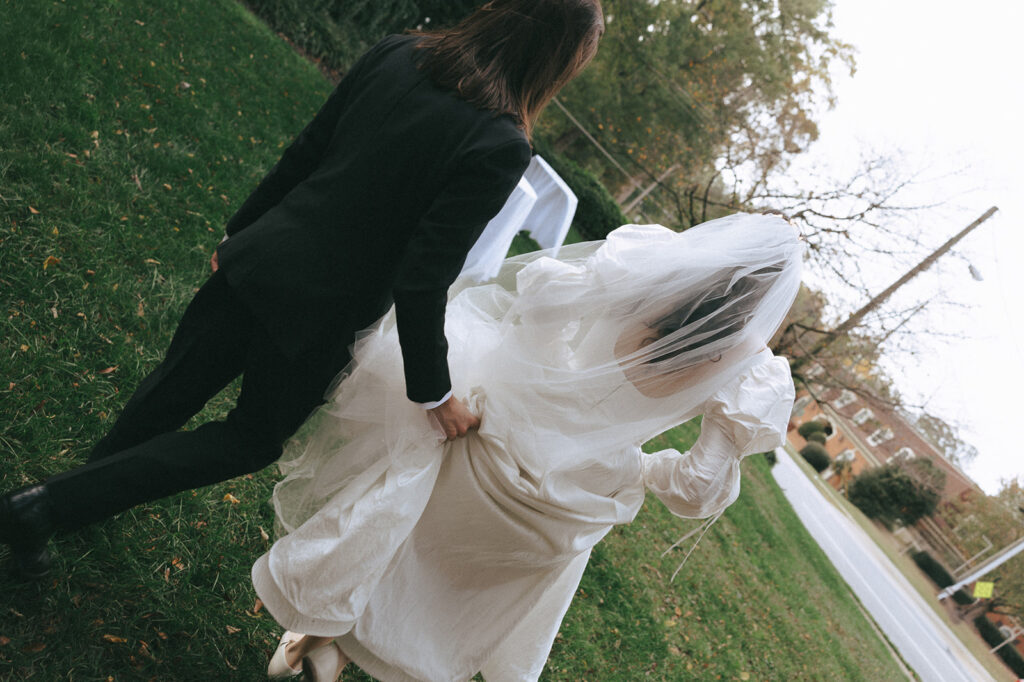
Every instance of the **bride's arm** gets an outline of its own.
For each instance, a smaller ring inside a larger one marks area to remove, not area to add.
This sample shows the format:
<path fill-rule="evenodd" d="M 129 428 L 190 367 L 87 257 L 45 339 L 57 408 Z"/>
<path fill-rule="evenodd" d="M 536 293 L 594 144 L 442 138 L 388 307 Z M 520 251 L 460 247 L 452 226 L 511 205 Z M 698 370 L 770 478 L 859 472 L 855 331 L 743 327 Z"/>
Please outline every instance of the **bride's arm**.
<path fill-rule="evenodd" d="M 786 359 L 772 357 L 768 354 L 769 359 L 753 367 L 744 375 L 715 395 L 707 404 L 700 435 L 692 449 L 682 454 L 675 450 L 665 450 L 643 456 L 643 474 L 645 483 L 666 505 L 673 514 L 689 518 L 709 517 L 723 510 L 738 497 L 740 488 L 740 460 L 747 455 L 772 449 L 783 444 L 795 393 Z"/>

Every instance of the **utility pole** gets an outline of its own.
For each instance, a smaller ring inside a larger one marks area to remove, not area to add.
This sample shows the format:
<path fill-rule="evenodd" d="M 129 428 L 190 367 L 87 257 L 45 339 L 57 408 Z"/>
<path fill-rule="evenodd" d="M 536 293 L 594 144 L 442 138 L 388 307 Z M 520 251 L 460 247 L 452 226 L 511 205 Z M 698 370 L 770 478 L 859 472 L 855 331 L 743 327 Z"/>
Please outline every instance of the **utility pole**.
<path fill-rule="evenodd" d="M 815 343 L 808 352 L 795 358 L 791 363 L 791 371 L 796 372 L 815 357 L 823 349 L 861 323 L 864 317 L 883 303 L 899 288 L 932 265 L 968 234 L 987 220 L 998 211 L 998 207 L 993 206 L 977 219 L 951 238 L 892 284 Z"/>

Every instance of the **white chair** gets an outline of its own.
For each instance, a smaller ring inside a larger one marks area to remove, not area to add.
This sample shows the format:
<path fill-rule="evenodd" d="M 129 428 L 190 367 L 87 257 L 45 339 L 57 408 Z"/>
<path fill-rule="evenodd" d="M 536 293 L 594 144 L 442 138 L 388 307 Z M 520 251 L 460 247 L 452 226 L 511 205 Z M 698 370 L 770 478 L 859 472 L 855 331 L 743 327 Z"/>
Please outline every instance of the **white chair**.
<path fill-rule="evenodd" d="M 534 155 L 523 177 L 530 183 L 536 193 L 537 201 L 520 229 L 527 231 L 542 248 L 558 250 L 564 241 L 572 221 L 579 200 L 565 182 L 542 157 Z"/>
<path fill-rule="evenodd" d="M 524 222 L 539 199 L 537 194 L 524 176 L 519 182 L 500 211 L 488 224 L 467 256 L 461 275 L 470 277 L 477 281 L 488 280 L 497 274 L 516 234 L 523 229 Z"/>

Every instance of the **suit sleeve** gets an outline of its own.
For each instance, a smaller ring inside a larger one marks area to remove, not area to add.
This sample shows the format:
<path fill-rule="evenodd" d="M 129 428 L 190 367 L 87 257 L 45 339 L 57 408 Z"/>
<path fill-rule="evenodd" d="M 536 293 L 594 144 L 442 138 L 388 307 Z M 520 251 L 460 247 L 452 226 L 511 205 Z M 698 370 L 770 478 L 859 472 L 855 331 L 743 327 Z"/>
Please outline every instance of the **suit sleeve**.
<path fill-rule="evenodd" d="M 324 157 L 338 121 L 347 103 L 348 97 L 365 61 L 376 50 L 372 50 L 360 58 L 347 73 L 312 120 L 286 150 L 279 160 L 237 211 L 227 222 L 225 232 L 230 236 L 247 227 L 283 200 L 288 193 L 312 174 Z"/>
<path fill-rule="evenodd" d="M 402 351 L 408 397 L 415 402 L 425 403 L 439 399 L 451 389 L 447 358 L 447 341 L 444 334 L 444 323 L 448 289 L 460 272 L 470 249 L 486 225 L 499 211 L 517 184 L 530 161 L 530 148 L 525 139 L 520 138 L 498 146 L 462 166 L 435 200 L 417 226 L 403 256 L 393 291 L 400 344 Z"/>

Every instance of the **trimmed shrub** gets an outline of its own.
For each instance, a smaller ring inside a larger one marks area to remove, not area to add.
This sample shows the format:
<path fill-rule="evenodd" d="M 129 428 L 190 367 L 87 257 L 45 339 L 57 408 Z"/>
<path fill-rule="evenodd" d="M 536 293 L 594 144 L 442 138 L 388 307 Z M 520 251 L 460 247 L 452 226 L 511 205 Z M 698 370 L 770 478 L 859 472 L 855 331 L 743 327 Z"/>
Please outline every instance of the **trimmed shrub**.
<path fill-rule="evenodd" d="M 604 239 L 610 231 L 629 222 L 611 195 L 597 177 L 571 160 L 559 154 L 543 140 L 539 138 L 533 141 L 535 152 L 541 156 L 569 186 L 577 197 L 578 203 L 572 225 L 585 240 L 597 240 Z"/>
<path fill-rule="evenodd" d="M 994 647 L 1002 643 L 1006 639 L 997 626 L 987 619 L 984 614 L 974 619 L 974 624 L 982 638 L 988 643 L 990 647 Z M 1013 643 L 1008 643 L 995 652 L 1019 678 L 1024 678 L 1024 658 L 1016 649 Z"/>
<path fill-rule="evenodd" d="M 814 442 L 823 445 L 827 442 L 827 435 L 822 431 L 813 431 L 806 436 L 806 440 L 810 443 L 810 442 Z"/>
<path fill-rule="evenodd" d="M 943 566 L 926 551 L 921 551 L 913 554 L 911 558 L 917 565 L 932 581 L 937 587 L 944 588 L 956 583 L 954 579 Z M 952 596 L 959 605 L 966 605 L 974 603 L 975 599 L 962 589 L 958 589 Z"/>
<path fill-rule="evenodd" d="M 824 420 L 815 419 L 804 423 L 799 426 L 797 430 L 800 435 L 806 440 L 811 433 L 819 432 L 824 434 L 827 436 L 833 434 L 833 429 L 830 423 Z"/>
<path fill-rule="evenodd" d="M 819 473 L 828 468 L 831 463 L 831 459 L 823 446 L 817 443 L 811 442 L 806 445 L 799 451 L 801 456 Z"/>

